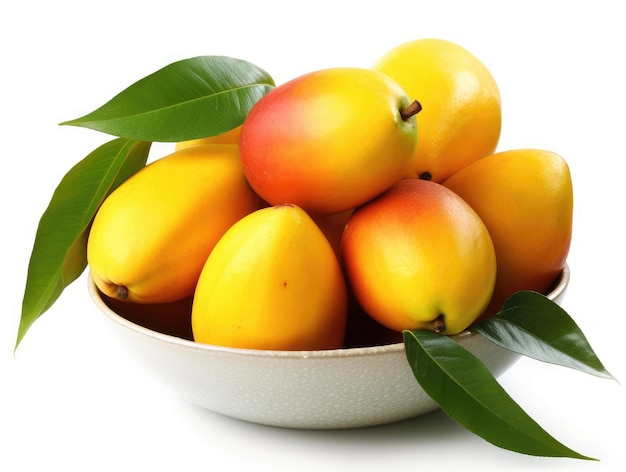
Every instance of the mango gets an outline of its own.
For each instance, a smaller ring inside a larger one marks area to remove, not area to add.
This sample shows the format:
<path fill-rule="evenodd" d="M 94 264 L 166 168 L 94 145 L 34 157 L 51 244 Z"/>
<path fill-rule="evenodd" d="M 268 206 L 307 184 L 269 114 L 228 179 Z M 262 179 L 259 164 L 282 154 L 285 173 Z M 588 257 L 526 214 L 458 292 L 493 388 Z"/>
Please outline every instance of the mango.
<path fill-rule="evenodd" d="M 351 68 L 332 68 L 312 72 L 295 78 L 277 87 L 265 95 L 252 107 L 242 126 L 239 145 L 244 172 L 254 190 L 269 204 L 292 203 L 299 206 L 312 216 L 340 213 L 354 208 L 389 188 L 408 172 L 416 142 L 416 128 L 415 115 L 420 111 L 419 103 L 411 100 L 395 82 L 384 74 L 369 69 Z"/>
<path fill-rule="evenodd" d="M 260 209 L 241 219 L 225 233 L 209 256 L 198 281 L 192 308 L 192 332 L 196 342 L 242 348 L 280 350 L 310 350 L 333 349 L 341 347 L 345 333 L 347 305 L 347 291 L 344 276 L 330 243 L 308 214 L 295 205 L 283 204 Z"/>
<path fill-rule="evenodd" d="M 423 109 L 417 117 L 417 124 L 419 131 L 419 143 L 415 149 L 413 165 L 407 177 L 421 178 L 441 182 L 472 162 L 495 152 L 501 134 L 501 99 L 498 84 L 488 68 L 480 59 L 462 46 L 451 41 L 435 38 L 422 38 L 397 45 L 381 56 L 372 67 L 390 76 L 411 96 L 420 101 Z"/>
<path fill-rule="evenodd" d="M 405 179 L 378 197 L 355 210 L 344 229 L 341 248 L 345 273 L 359 305 L 377 322 L 395 331 L 426 329 L 448 335 L 457 334 L 464 330 L 484 311 L 492 296 L 496 274 L 496 257 L 494 247 L 487 229 L 475 211 L 455 193 L 438 183 L 417 179 Z"/>
<path fill-rule="evenodd" d="M 569 166 L 562 157 L 551 151 L 527 148 L 504 151 L 483 158 L 463 169 L 445 181 L 443 185 L 458 194 L 478 213 L 490 232 L 495 247 L 498 264 L 498 272 L 493 300 L 481 320 L 498 311 L 510 295 L 519 290 L 532 290 L 542 293 L 546 292 L 564 267 L 571 243 L 573 216 L 573 190 Z"/>
<path fill-rule="evenodd" d="M 97 212 L 88 237 L 87 256 L 93 279 L 100 290 L 107 296 L 137 303 L 168 303 L 191 296 L 205 261 L 219 238 L 239 219 L 258 208 L 259 199 L 247 182 L 243 174 L 236 145 L 206 145 L 180 150 L 154 161 L 130 177 L 107 197 Z"/>

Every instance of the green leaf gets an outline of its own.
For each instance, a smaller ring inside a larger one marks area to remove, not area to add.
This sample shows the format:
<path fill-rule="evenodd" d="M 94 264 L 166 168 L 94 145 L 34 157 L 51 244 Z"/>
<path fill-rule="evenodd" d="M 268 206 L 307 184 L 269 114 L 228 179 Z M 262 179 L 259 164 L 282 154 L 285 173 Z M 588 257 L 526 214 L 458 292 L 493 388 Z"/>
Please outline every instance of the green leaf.
<path fill-rule="evenodd" d="M 175 62 L 134 83 L 99 108 L 82 117 L 61 123 L 67 125 L 81 126 L 117 136 L 152 142 L 175 142 L 206 137 L 223 133 L 240 125 L 251 108 L 261 97 L 274 87 L 274 82 L 269 74 L 249 62 L 224 56 L 201 56 Z"/>
<path fill-rule="evenodd" d="M 76 164 L 63 178 L 55 190 L 47 208 L 40 219 L 29 263 L 21 316 L 15 348 L 16 349 L 30 327 L 58 298 L 66 287 L 81 275 L 86 267 L 86 245 L 89 228 L 95 213 L 106 196 L 123 181 L 145 165 L 151 143 L 118 138 L 102 145 Z"/>
<path fill-rule="evenodd" d="M 502 347 L 526 356 L 542 361 L 579 370 L 597 376 L 611 379 L 615 379 L 605 368 L 591 347 L 583 333 L 566 311 L 556 303 L 545 296 L 531 291 L 520 291 L 510 296 L 500 312 L 493 317 L 484 320 L 472 327 L 472 330 L 479 333 L 491 341 Z"/>
<path fill-rule="evenodd" d="M 516 452 L 538 456 L 567 457 L 581 459 L 591 459 L 568 448 L 556 440 L 532 419 L 524 411 L 506 392 L 480 360 L 449 337 L 424 330 L 403 332 L 407 359 L 419 384 L 428 395 L 439 405 L 442 410 L 461 425 L 496 446 Z"/>

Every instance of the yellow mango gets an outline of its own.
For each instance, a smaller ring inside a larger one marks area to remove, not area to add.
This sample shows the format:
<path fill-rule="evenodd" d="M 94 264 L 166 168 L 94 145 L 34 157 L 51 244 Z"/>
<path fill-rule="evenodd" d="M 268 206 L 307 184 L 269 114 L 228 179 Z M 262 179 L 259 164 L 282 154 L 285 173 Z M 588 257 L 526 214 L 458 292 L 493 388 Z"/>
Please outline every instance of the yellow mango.
<path fill-rule="evenodd" d="M 184 149 L 150 163 L 123 183 L 106 198 L 96 215 L 88 239 L 87 256 L 92 276 L 99 289 L 107 296 L 138 303 L 166 303 L 191 296 L 205 261 L 215 244 L 231 225 L 244 216 L 258 208 L 258 198 L 248 184 L 243 174 L 236 145 L 207 145 Z"/>
<path fill-rule="evenodd" d="M 440 183 L 457 171 L 474 161 L 495 152 L 501 134 L 501 98 L 497 83 L 487 66 L 477 57 L 459 44 L 438 38 L 421 38 L 400 44 L 389 50 L 372 67 L 390 76 L 413 98 L 419 100 L 424 110 L 417 116 L 418 144 L 414 152 L 414 159 L 408 177 L 416 177 Z"/>
<path fill-rule="evenodd" d="M 217 244 L 207 260 L 197 285 L 192 308 L 192 332 L 196 342 L 242 348 L 280 350 L 311 350 L 340 348 L 344 340 L 347 311 L 347 289 L 341 268 L 331 245 L 325 236 L 309 215 L 296 205 L 284 204 L 258 210 L 242 219 L 230 228 Z"/>
<path fill-rule="evenodd" d="M 474 162 L 445 181 L 443 185 L 452 190 L 470 204 L 483 220 L 493 240 L 497 259 L 497 273 L 495 291 L 490 305 L 481 319 L 498 311 L 510 295 L 519 290 L 530 290 L 546 292 L 564 266 L 569 250 L 572 232 L 573 202 L 573 191 L 569 167 L 563 158 L 556 153 L 539 149 L 516 149 L 497 153 Z"/>

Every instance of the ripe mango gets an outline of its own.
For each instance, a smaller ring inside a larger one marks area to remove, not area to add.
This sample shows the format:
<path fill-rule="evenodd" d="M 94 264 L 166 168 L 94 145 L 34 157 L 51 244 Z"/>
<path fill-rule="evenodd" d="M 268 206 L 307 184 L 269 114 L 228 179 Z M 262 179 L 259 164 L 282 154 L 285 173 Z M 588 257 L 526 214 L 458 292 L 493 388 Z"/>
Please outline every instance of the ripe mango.
<path fill-rule="evenodd" d="M 499 88 L 491 72 L 481 60 L 465 48 L 453 42 L 437 38 L 422 38 L 397 45 L 378 59 L 373 68 L 390 76 L 411 96 L 419 100 L 424 110 L 416 117 L 419 131 L 419 142 L 414 154 L 414 163 L 407 177 L 416 177 L 441 182 L 462 168 L 478 159 L 493 153 L 499 141 L 501 130 L 501 100 Z"/>
<path fill-rule="evenodd" d="M 532 290 L 545 293 L 563 268 L 569 251 L 572 233 L 573 207 L 573 190 L 569 166 L 563 158 L 554 152 L 538 149 L 514 149 L 493 154 L 471 164 L 445 181 L 443 185 L 452 190 L 468 202 L 480 216 L 489 230 L 496 250 L 498 270 L 494 295 L 490 305 L 481 319 L 497 312 L 512 293 L 521 290 Z"/>
<path fill-rule="evenodd" d="M 197 285 L 192 308 L 192 330 L 195 342 L 243 348 L 281 350 L 314 350 L 339 348 L 344 340 L 347 308 L 347 291 L 344 277 L 332 247 L 322 232 L 302 209 L 294 205 L 285 204 L 260 209 L 242 219 L 230 228 L 217 244 L 207 260 Z"/>
<path fill-rule="evenodd" d="M 407 179 L 398 183 L 377 198 L 356 209 L 349 219 L 343 234 L 342 247 L 343 264 L 349 283 L 360 306 L 379 323 L 395 331 L 425 329 L 448 335 L 457 334 L 467 328 L 484 310 L 492 296 L 496 274 L 496 258 L 493 244 L 487 229 L 475 211 L 456 194 L 440 184 L 420 179 Z"/>
<path fill-rule="evenodd" d="M 254 190 L 269 204 L 292 203 L 299 206 L 312 216 L 340 213 L 350 210 L 381 193 L 406 175 L 412 160 L 413 150 L 416 144 L 416 129 L 415 114 L 420 110 L 419 103 L 412 101 L 391 78 L 375 70 L 355 68 L 331 68 L 312 72 L 295 78 L 275 88 L 260 99 L 252 108 L 243 123 L 239 144 L 244 172 Z"/>
<path fill-rule="evenodd" d="M 140 303 L 166 303 L 191 296 L 205 260 L 219 238 L 239 219 L 258 208 L 258 197 L 249 186 L 242 171 L 236 145 L 205 145 L 181 150 L 152 162 L 129 178 L 107 197 L 95 216 L 88 240 L 87 257 L 93 279 L 100 290 L 109 297 Z"/>

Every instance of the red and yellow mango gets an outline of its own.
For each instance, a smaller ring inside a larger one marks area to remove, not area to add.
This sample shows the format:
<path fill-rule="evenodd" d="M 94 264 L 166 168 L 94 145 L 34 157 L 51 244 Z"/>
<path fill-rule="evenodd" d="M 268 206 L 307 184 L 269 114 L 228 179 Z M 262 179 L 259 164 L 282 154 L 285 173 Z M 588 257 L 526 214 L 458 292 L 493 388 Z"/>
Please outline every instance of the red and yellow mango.
<path fill-rule="evenodd" d="M 407 174 L 416 142 L 415 114 L 419 111 L 419 103 L 413 102 L 391 78 L 377 71 L 355 68 L 335 68 L 316 71 L 296 78 L 277 87 L 261 98 L 251 110 L 243 123 L 239 144 L 244 172 L 254 190 L 269 204 L 294 203 L 312 215 L 324 215 L 348 211 L 381 193 Z"/>

